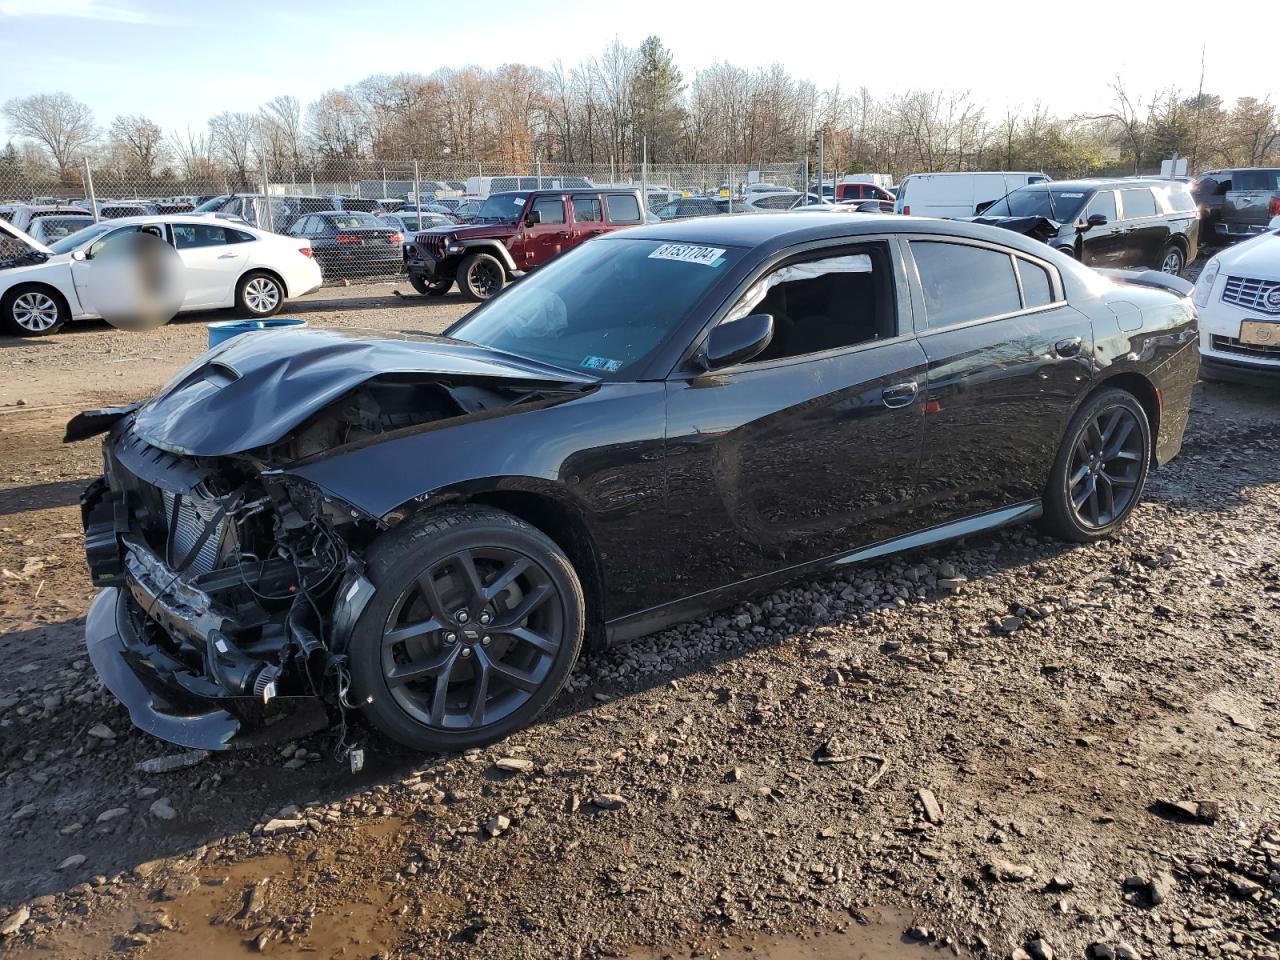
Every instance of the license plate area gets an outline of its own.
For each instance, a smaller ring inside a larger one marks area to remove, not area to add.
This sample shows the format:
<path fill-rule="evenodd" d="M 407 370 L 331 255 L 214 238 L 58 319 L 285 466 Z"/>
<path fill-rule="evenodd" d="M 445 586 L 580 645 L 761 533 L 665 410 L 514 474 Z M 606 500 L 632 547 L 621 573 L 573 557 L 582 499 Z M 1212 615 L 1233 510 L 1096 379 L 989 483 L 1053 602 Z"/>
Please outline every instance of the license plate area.
<path fill-rule="evenodd" d="M 1239 339 L 1241 343 L 1252 346 L 1271 347 L 1280 347 L 1280 321 L 1246 320 L 1241 323 Z"/>

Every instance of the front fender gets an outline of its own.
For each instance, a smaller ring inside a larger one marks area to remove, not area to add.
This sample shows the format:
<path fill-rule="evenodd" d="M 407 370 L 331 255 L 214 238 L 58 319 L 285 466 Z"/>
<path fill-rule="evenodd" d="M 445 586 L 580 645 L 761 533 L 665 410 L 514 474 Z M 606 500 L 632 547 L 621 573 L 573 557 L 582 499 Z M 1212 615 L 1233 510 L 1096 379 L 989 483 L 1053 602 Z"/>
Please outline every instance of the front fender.
<path fill-rule="evenodd" d="M 490 253 L 501 261 L 508 272 L 513 273 L 519 270 L 510 252 L 505 245 L 496 239 L 486 239 L 464 240 L 456 241 L 464 247 L 467 253 L 478 252 Z"/>

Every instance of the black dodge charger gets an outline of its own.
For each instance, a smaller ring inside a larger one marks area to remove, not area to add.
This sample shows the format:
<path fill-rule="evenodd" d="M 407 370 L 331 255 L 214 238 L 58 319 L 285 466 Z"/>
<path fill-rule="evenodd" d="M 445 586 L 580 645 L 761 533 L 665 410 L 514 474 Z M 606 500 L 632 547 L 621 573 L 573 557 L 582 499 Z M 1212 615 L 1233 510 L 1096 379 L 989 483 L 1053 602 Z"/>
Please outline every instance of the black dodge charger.
<path fill-rule="evenodd" d="M 87 647 L 99 675 L 145 731 L 184 745 L 219 749 L 290 729 L 359 709 L 386 735 L 421 750 L 457 750 L 490 741 L 531 722 L 562 690 L 584 641 L 631 638 L 714 610 L 786 579 L 1035 518 L 1057 537 L 1084 543 L 1113 533 L 1140 501 L 1149 470 L 1178 453 L 1197 369 L 1195 316 L 1186 282 L 1154 272 L 1105 277 L 1032 239 L 973 223 L 872 216 L 763 214 L 658 224 L 601 237 L 525 278 L 436 337 L 311 330 L 243 335 L 197 359 L 154 398 L 131 407 L 85 412 L 68 424 L 69 441 L 105 432 L 105 474 L 82 497 L 88 563 L 101 592 L 87 617 Z"/>

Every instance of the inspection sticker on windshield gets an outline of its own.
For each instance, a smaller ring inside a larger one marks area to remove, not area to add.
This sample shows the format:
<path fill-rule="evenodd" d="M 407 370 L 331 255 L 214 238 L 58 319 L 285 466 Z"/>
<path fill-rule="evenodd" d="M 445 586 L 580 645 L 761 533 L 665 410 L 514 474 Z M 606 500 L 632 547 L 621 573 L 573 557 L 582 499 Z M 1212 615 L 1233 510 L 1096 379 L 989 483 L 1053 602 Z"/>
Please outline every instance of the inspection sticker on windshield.
<path fill-rule="evenodd" d="M 1081 198 L 1085 195 L 1082 193 L 1063 193 L 1059 195 L 1062 198 Z"/>
<path fill-rule="evenodd" d="M 674 243 L 665 243 L 660 246 L 649 255 L 649 259 L 660 259 L 696 263 L 716 268 L 724 262 L 724 249 L 697 245 Z"/>
<path fill-rule="evenodd" d="M 621 361 L 593 355 L 585 357 L 579 366 L 586 369 L 601 370 L 609 372 L 615 372 L 620 369 L 623 365 Z"/>

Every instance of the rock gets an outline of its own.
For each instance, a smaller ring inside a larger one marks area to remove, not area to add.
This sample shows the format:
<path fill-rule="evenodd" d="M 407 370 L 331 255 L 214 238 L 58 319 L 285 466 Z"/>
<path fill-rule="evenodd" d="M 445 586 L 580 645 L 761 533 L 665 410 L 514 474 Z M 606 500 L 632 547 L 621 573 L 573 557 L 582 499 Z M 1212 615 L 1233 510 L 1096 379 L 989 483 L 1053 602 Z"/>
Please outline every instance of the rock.
<path fill-rule="evenodd" d="M 1117 943 L 1114 949 L 1114 957 L 1118 960 L 1141 960 L 1141 955 L 1139 951 L 1127 942 L 1122 941 Z"/>
<path fill-rule="evenodd" d="M 1066 892 L 1074 889 L 1074 882 L 1068 878 L 1059 875 L 1055 875 L 1046 883 L 1045 892 Z"/>
<path fill-rule="evenodd" d="M 1152 906 L 1158 906 L 1166 902 L 1172 894 L 1176 884 L 1172 875 L 1166 872 L 1161 872 L 1156 875 L 1147 886 L 1147 895 Z"/>
<path fill-rule="evenodd" d="M 511 821 L 506 815 L 500 814 L 488 820 L 484 825 L 484 829 L 491 838 L 496 837 L 507 830 L 510 826 Z"/>
<path fill-rule="evenodd" d="M 602 810 L 618 810 L 625 806 L 627 802 L 625 798 L 619 794 L 605 793 L 601 793 L 594 796 L 591 801 L 594 806 Z"/>
<path fill-rule="evenodd" d="M 932 936 L 932 931 L 925 927 L 921 926 L 912 926 L 905 931 L 905 936 L 910 939 L 922 942 L 928 942 Z"/>
<path fill-rule="evenodd" d="M 740 806 L 732 809 L 732 815 L 735 821 L 741 823 L 751 822 L 753 816 L 748 808 Z"/>
<path fill-rule="evenodd" d="M 1011 634 L 1016 631 L 1022 626 L 1023 622 L 1022 617 L 1010 616 L 1000 620 L 998 626 L 999 631 L 1006 634 Z"/>
<path fill-rule="evenodd" d="M 245 891 L 244 905 L 236 918 L 243 920 L 249 919 L 257 915 L 266 906 L 267 892 L 271 878 L 263 878 Z"/>
<path fill-rule="evenodd" d="M 1009 960 L 1031 960 L 1031 956 L 1026 949 L 1020 947 L 1014 949 L 1010 954 Z"/>
<path fill-rule="evenodd" d="M 37 813 L 39 808 L 33 803 L 25 804 L 12 814 L 9 819 L 13 821 L 23 820 L 33 816 Z"/>
<path fill-rule="evenodd" d="M 16 934 L 30 917 L 30 910 L 25 904 L 9 916 L 0 927 L 0 936 L 8 937 Z"/>
<path fill-rule="evenodd" d="M 100 814 L 96 819 L 96 823 L 105 823 L 130 814 L 128 808 L 122 807 L 108 809 Z"/>
<path fill-rule="evenodd" d="M 926 819 L 932 824 L 939 825 L 943 823 L 944 817 L 943 811 L 931 789 L 922 788 L 916 792 L 923 808 Z"/>
<path fill-rule="evenodd" d="M 1239 897 L 1246 899 L 1254 899 L 1263 889 L 1261 885 L 1247 878 L 1237 876 L 1233 876 L 1228 879 L 1228 884 L 1234 893 Z"/>
<path fill-rule="evenodd" d="M 74 869 L 79 867 L 86 862 L 87 857 L 82 854 L 74 854 L 67 857 L 58 865 L 57 870 L 61 871 Z"/>
<path fill-rule="evenodd" d="M 169 878 L 156 894 L 158 900 L 171 901 L 192 893 L 199 889 L 200 883 L 196 877 L 190 874 L 183 874 Z"/>
<path fill-rule="evenodd" d="M 171 917 L 163 910 L 158 910 L 149 916 L 139 920 L 133 928 L 132 933 L 152 934 L 175 929 L 175 924 Z"/>
<path fill-rule="evenodd" d="M 116 739 L 116 735 L 105 723 L 98 723 L 91 726 L 87 732 L 87 736 L 104 741 L 112 741 Z"/>
<path fill-rule="evenodd" d="M 300 818 L 291 818 L 287 819 L 275 818 L 271 818 L 262 826 L 262 833 L 269 835 L 286 832 L 298 829 L 305 825 L 306 821 Z"/>
<path fill-rule="evenodd" d="M 171 772 L 193 766 L 208 758 L 210 751 L 198 750 L 191 750 L 178 753 L 149 759 L 135 763 L 135 769 L 143 773 L 156 774 Z"/>
<path fill-rule="evenodd" d="M 532 771 L 535 765 L 533 761 L 523 758 L 504 757 L 497 759 L 494 763 L 494 767 L 499 770 L 512 773 L 526 773 Z"/>
<path fill-rule="evenodd" d="M 1023 882 L 1034 878 L 1034 870 L 1029 866 L 1020 864 L 1000 858 L 996 858 L 984 865 L 984 869 L 991 879 L 1000 882 Z"/>
<path fill-rule="evenodd" d="M 1054 960 L 1055 953 L 1050 944 L 1044 940 L 1039 938 L 1029 942 L 1026 946 L 1027 952 L 1033 960 Z"/>
<path fill-rule="evenodd" d="M 172 806 L 169 798 L 165 797 L 154 801 L 150 806 L 150 813 L 157 818 L 168 821 L 175 819 L 177 816 L 177 812 Z"/>
<path fill-rule="evenodd" d="M 1115 951 L 1110 945 L 1098 942 L 1092 944 L 1088 947 L 1086 952 L 1090 960 L 1115 960 L 1116 955 Z"/>
<path fill-rule="evenodd" d="M 1150 807 L 1151 812 L 1168 819 L 1209 824 L 1215 823 L 1220 815 L 1219 803 L 1212 800 L 1199 801 L 1159 799 Z"/>

